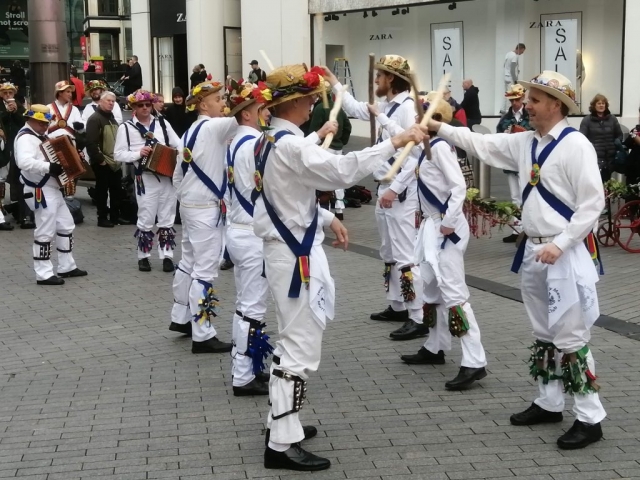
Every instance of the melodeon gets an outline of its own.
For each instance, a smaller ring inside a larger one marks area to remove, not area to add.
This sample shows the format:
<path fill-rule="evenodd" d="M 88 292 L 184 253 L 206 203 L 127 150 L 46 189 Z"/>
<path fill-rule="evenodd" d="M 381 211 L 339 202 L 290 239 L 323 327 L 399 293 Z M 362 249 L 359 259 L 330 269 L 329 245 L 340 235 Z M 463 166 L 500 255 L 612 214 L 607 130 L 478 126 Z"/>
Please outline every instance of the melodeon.
<path fill-rule="evenodd" d="M 74 184 L 74 180 L 84 174 L 86 170 L 77 150 L 67 135 L 63 135 L 56 138 L 51 138 L 43 142 L 40 147 L 47 160 L 52 163 L 57 163 L 62 166 L 63 172 L 56 178 L 61 187 L 65 187 L 70 184 Z"/>
<path fill-rule="evenodd" d="M 510 127 L 510 133 L 518 133 L 527 131 L 527 129 L 517 124 L 515 124 Z"/>
<path fill-rule="evenodd" d="M 157 142 L 153 147 L 151 154 L 146 157 L 141 159 L 141 167 L 145 170 L 152 172 L 156 174 L 168 177 L 172 177 L 177 163 L 177 149 L 171 148 Z"/>

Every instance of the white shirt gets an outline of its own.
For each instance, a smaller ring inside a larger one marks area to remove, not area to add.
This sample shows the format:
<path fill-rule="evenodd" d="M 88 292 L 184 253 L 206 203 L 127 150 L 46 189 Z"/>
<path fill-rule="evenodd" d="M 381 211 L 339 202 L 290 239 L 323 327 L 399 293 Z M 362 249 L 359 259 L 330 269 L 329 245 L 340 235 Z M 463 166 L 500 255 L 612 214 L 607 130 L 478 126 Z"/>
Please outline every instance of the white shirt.
<path fill-rule="evenodd" d="M 114 159 L 119 162 L 126 163 L 135 163 L 141 159 L 140 151 L 145 145 L 146 141 L 136 127 L 127 122 L 125 122 L 118 127 L 114 149 Z M 151 116 L 149 123 L 144 126 L 148 131 L 155 119 L 155 124 L 153 132 L 155 137 L 159 143 L 175 148 L 180 144 L 180 140 L 168 122 L 165 121 L 168 143 L 165 139 L 160 122 Z M 132 122 L 137 123 L 137 119 L 133 117 Z M 143 173 L 149 175 L 149 171 Z M 127 130 L 128 132 L 128 140 L 127 137 Z"/>
<path fill-rule="evenodd" d="M 405 101 L 409 96 L 409 92 L 401 92 L 390 101 L 384 100 L 376 103 L 380 114 L 376 119 L 378 126 L 383 127 L 382 134 L 382 140 L 390 139 L 395 134 L 391 125 L 395 124 L 403 131 L 410 128 L 415 122 L 416 113 L 414 101 Z M 420 151 L 414 148 L 403 164 L 401 171 L 394 178 L 389 188 L 399 195 L 407 188 L 416 189 L 415 169 Z M 356 101 L 350 93 L 344 91 L 343 98 L 343 108 L 347 115 L 367 121 L 371 117 L 366 103 Z M 384 162 L 374 173 L 374 179 L 381 180 L 385 177 L 391 167 L 388 162 Z M 392 109 L 394 104 L 399 104 L 390 119 L 386 114 Z M 334 93 L 341 91 L 343 87 L 339 82 L 333 88 Z M 393 156 L 398 155 L 400 151 L 394 152 Z"/>
<path fill-rule="evenodd" d="M 40 147 L 42 142 L 38 137 L 28 133 L 21 134 L 19 133 L 15 141 L 14 150 L 16 163 L 22 174 L 25 178 L 34 183 L 39 183 L 45 175 L 49 173 L 49 168 L 50 164 L 46 159 Z M 58 189 L 60 187 L 55 177 L 52 176 L 45 185 L 51 187 Z M 21 130 L 26 129 L 36 133 L 29 125 L 25 125 Z"/>
<path fill-rule="evenodd" d="M 98 106 L 98 102 L 94 101 L 86 106 L 82 113 L 82 121 L 85 125 L 85 128 L 88 120 L 91 115 L 97 110 Z M 114 107 L 112 112 L 118 124 L 122 124 L 123 122 L 122 110 L 117 102 L 114 102 Z"/>
<path fill-rule="evenodd" d="M 517 112 L 512 109 L 512 112 L 515 119 L 518 123 L 521 121 L 524 108 L 524 106 L 517 111 Z"/>
<path fill-rule="evenodd" d="M 597 157 L 593 146 L 585 136 L 578 132 L 572 132 L 558 143 L 540 170 L 540 182 L 555 196 L 575 212 L 569 222 L 552 208 L 540 195 L 536 187 L 533 188 L 523 208 L 522 221 L 524 232 L 530 237 L 555 237 L 553 243 L 564 251 L 578 244 L 593 230 L 605 205 L 604 191 L 597 163 Z M 519 172 L 520 190 L 524 189 L 530 178 L 532 167 L 531 151 L 534 138 L 538 140 L 536 156 L 540 155 L 545 146 L 560 135 L 564 128 L 570 126 L 565 118 L 554 126 L 548 134 L 541 138 L 538 133 L 533 131 L 510 134 L 476 134 L 465 128 L 442 125 L 439 131 L 439 136 L 452 142 L 489 165 L 499 168 Z"/>
<path fill-rule="evenodd" d="M 441 222 L 442 226 L 456 229 L 461 222 L 467 222 L 463 212 L 463 206 L 466 196 L 466 183 L 459 165 L 455 148 L 445 141 L 439 141 L 431 148 L 432 160 L 423 159 L 419 171 L 420 179 L 439 201 L 444 204 L 448 201 L 447 209 Z M 421 209 L 425 216 L 440 215 L 439 208 L 429 203 L 418 188 Z"/>
<path fill-rule="evenodd" d="M 56 105 L 63 119 L 69 114 L 68 118 L 66 122 L 69 128 L 73 129 L 73 124 L 76 122 L 84 123 L 80 112 L 71 102 L 64 105 L 57 100 L 53 103 L 48 105 L 50 112 L 54 117 L 51 122 L 49 128 L 51 129 L 57 125 L 57 123 L 60 119 L 56 118 L 56 114 L 53 106 Z M 65 129 L 63 128 L 55 130 L 55 132 L 48 133 L 49 138 L 56 138 L 62 135 L 67 135 L 74 139 L 75 139 L 75 135 L 73 135 Z M 67 111 L 71 109 L 70 113 Z"/>
<path fill-rule="evenodd" d="M 261 135 L 261 132 L 254 128 L 242 125 L 239 125 L 235 137 L 229 148 L 232 155 L 239 141 L 247 135 L 253 138 L 244 142 L 237 151 L 235 155 L 233 173 L 235 187 L 238 191 L 234 191 L 231 200 L 230 210 L 228 216 L 230 223 L 249 225 L 253 225 L 253 217 L 248 214 L 237 199 L 238 192 L 242 195 L 244 199 L 251 203 L 251 194 L 255 187 L 254 173 L 255 171 L 255 160 L 254 151 L 255 139 Z"/>
<path fill-rule="evenodd" d="M 379 144 L 359 152 L 351 152 L 345 155 L 335 155 L 314 144 L 316 138 L 312 135 L 304 139 L 304 133 L 290 121 L 273 117 L 271 124 L 270 136 L 282 130 L 289 130 L 294 135 L 284 135 L 272 149 L 266 164 L 263 180 L 264 193 L 281 220 L 297 239 L 301 241 L 318 208 L 315 190 L 328 191 L 349 187 L 362 178 L 372 173 L 396 151 L 388 139 Z M 282 241 L 266 211 L 261 197 L 259 197 L 254 207 L 254 234 L 266 240 L 276 239 Z M 329 225 L 335 216 L 327 210 L 320 208 L 320 212 L 314 245 L 320 244 L 324 238 L 323 225 Z"/>
<path fill-rule="evenodd" d="M 519 75 L 518 55 L 515 51 L 511 51 L 506 54 L 504 62 L 504 72 L 505 80 L 515 81 L 516 79 L 512 78 L 511 67 L 514 62 L 516 65 L 516 74 Z"/>
<path fill-rule="evenodd" d="M 180 142 L 178 161 L 174 174 L 173 179 L 179 201 L 186 206 L 210 206 L 219 204 L 219 199 L 198 177 L 191 166 L 184 177 L 181 164 L 183 159 L 182 151 L 198 125 L 202 123 L 192 151 L 193 162 L 212 180 L 218 189 L 222 188 L 223 180 L 226 176 L 226 153 L 228 142 L 235 135 L 238 125 L 235 118 L 218 117 L 214 118 L 200 115 L 184 135 Z"/>

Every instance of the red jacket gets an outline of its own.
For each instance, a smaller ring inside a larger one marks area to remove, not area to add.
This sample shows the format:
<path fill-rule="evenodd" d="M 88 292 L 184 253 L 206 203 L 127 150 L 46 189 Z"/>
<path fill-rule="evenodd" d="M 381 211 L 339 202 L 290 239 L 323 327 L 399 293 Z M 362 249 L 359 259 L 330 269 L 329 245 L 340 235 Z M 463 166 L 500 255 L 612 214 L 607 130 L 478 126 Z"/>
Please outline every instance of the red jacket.
<path fill-rule="evenodd" d="M 85 95 L 84 84 L 79 78 L 75 77 L 71 77 L 70 80 L 74 84 L 75 88 L 75 94 L 74 99 L 71 103 L 75 106 L 78 107 L 82 106 L 82 101 Z"/>
<path fill-rule="evenodd" d="M 454 118 L 455 118 L 459 121 L 466 127 L 467 125 L 467 119 L 465 110 L 461 108 L 454 114 Z"/>

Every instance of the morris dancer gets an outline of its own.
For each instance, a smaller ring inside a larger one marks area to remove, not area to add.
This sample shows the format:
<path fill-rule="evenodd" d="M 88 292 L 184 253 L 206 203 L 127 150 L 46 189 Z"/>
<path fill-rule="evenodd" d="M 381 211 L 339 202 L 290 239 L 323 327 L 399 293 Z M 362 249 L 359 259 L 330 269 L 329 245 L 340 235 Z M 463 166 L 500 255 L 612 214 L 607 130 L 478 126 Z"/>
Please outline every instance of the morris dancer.
<path fill-rule="evenodd" d="M 108 84 L 101 80 L 90 80 L 85 86 L 85 92 L 92 100 L 92 102 L 86 106 L 82 113 L 82 122 L 86 125 L 89 118 L 99 107 L 99 103 L 102 93 L 109 90 Z M 122 111 L 116 99 L 113 110 L 113 114 L 117 123 L 122 125 L 123 121 Z"/>
<path fill-rule="evenodd" d="M 561 449 L 582 448 L 602 438 L 601 422 L 606 414 L 598 396 L 593 357 L 587 344 L 590 338 L 590 329 L 600 314 L 595 286 L 598 276 L 589 251 L 595 246 L 592 234 L 605 203 L 595 150 L 587 139 L 569 125 L 565 117 L 570 113 L 579 114 L 572 85 L 567 78 L 553 71 L 545 71 L 528 82 L 520 82 L 529 92 L 528 112 L 535 131 L 510 134 L 479 135 L 465 128 L 456 128 L 433 121 L 429 123 L 429 130 L 465 149 L 484 162 L 492 166 L 519 172 L 520 185 L 523 189 L 523 229 L 529 240 L 520 244 L 512 270 L 517 272 L 522 264 L 522 298 L 531 322 L 536 340 L 532 348 L 531 371 L 539 386 L 539 396 L 527 410 L 510 416 L 512 425 L 530 425 L 563 421 L 564 391 L 574 396 L 575 424 L 556 441 Z M 585 238 L 590 248 L 585 249 Z"/>
<path fill-rule="evenodd" d="M 163 262 L 163 272 L 174 272 L 173 251 L 175 247 L 175 231 L 173 227 L 175 217 L 176 197 L 171 178 L 144 171 L 140 165 L 142 158 L 151 154 L 153 146 L 158 143 L 177 149 L 180 141 L 170 125 L 162 119 L 156 120 L 152 114 L 154 95 L 145 90 L 139 90 L 128 96 L 129 105 L 133 108 L 135 117 L 119 126 L 114 151 L 114 159 L 119 162 L 136 164 L 135 176 L 138 211 L 137 229 L 134 236 L 138 238 L 138 266 L 140 271 L 148 272 L 152 269 L 149 260 L 153 246 L 154 234 L 152 230 L 157 218 L 158 251 L 159 257 Z"/>
<path fill-rule="evenodd" d="M 322 470 L 330 467 L 330 461 L 303 450 L 299 442 L 316 434 L 317 430 L 312 427 L 303 428 L 299 419 L 299 412 L 304 402 L 307 377 L 319 367 L 322 336 L 327 322 L 334 316 L 335 289 L 322 244 L 324 237 L 323 227 L 328 225 L 337 237 L 336 246 L 348 243 L 346 230 L 330 211 L 317 207 L 315 190 L 329 191 L 349 186 L 371 173 L 410 140 L 421 141 L 423 136 L 418 127 L 366 150 L 341 156 L 334 155 L 315 145 L 319 138 L 337 130 L 337 122 L 329 122 L 321 129 L 305 138 L 299 127 L 309 119 L 309 111 L 316 97 L 325 87 L 322 75 L 325 70 L 315 67 L 309 72 L 303 64 L 276 68 L 253 94 L 259 103 L 266 102 L 273 114 L 270 131 L 256 142 L 256 190 L 259 195 L 254 209 L 254 232 L 264 241 L 265 274 L 274 298 L 280 336 L 274 354 L 269 385 L 271 407 L 267 422 L 267 446 L 264 458 L 265 467 L 298 470 Z"/>
<path fill-rule="evenodd" d="M 28 207 L 35 213 L 35 223 L 33 252 L 34 266 L 38 285 L 61 285 L 65 283 L 63 278 L 84 276 L 88 273 L 77 268 L 72 252 L 73 248 L 73 233 L 75 226 L 73 219 L 61 193 L 59 185 L 55 178 L 64 171 L 59 163 L 48 163 L 40 147 L 43 141 L 47 140 L 46 132 L 53 117 L 48 107 L 36 104 L 25 112 L 26 124 L 18 133 L 15 142 L 16 163 L 21 172 L 21 181 L 24 186 L 24 197 Z M 58 277 L 54 274 L 51 259 L 51 245 L 54 235 L 56 236 L 56 245 L 58 253 Z"/>
<path fill-rule="evenodd" d="M 75 86 L 66 80 L 55 83 L 55 101 L 48 105 L 53 116 L 50 126 L 47 133 L 50 138 L 56 138 L 62 135 L 67 135 L 74 141 L 78 131 L 84 130 L 84 126 L 81 113 L 72 103 L 72 97 L 75 90 Z"/>
<path fill-rule="evenodd" d="M 233 345 L 220 341 L 216 336 L 216 330 L 212 322 L 217 312 L 217 300 L 213 286 L 218 276 L 218 268 L 222 247 L 222 238 L 226 212 L 224 199 L 227 183 L 225 167 L 225 158 L 228 142 L 237 130 L 236 118 L 222 118 L 225 104 L 223 85 L 217 82 L 205 82 L 196 86 L 187 99 L 187 105 L 196 107 L 199 114 L 197 121 L 186 131 L 182 138 L 179 159 L 183 160 L 175 169 L 173 179 L 180 205 L 183 232 L 182 239 L 182 259 L 178 265 L 173 284 L 174 298 L 170 330 L 192 335 L 192 354 L 230 352 Z"/>
<path fill-rule="evenodd" d="M 419 209 L 415 172 L 419 150 L 414 149 L 401 170 L 391 182 L 382 181 L 394 160 L 393 155 L 374 172 L 374 179 L 380 181 L 378 191 L 379 201 L 376 205 L 376 220 L 381 240 L 380 255 L 385 264 L 384 283 L 387 298 L 391 303 L 385 311 L 371 315 L 371 320 L 398 321 L 406 322 L 401 328 L 391 333 L 391 338 L 395 340 L 407 340 L 427 335 L 429 329 L 422 321 L 422 304 L 416 293 L 422 290 L 419 267 L 412 262 L 416 233 L 416 213 Z M 410 93 L 410 66 L 404 58 L 396 55 L 385 55 L 376 65 L 376 96 L 386 98 L 375 106 L 380 113 L 376 119 L 379 126 L 377 144 L 391 137 L 387 125 L 396 125 L 405 130 L 415 123 L 415 106 Z M 371 115 L 368 105 L 363 102 L 358 102 L 347 92 L 343 99 L 343 109 L 349 116 L 368 121 Z M 330 72 L 327 77 L 333 88 L 334 93 L 341 91 L 342 86 Z"/>
<path fill-rule="evenodd" d="M 423 347 L 414 355 L 402 355 L 400 359 L 409 364 L 445 364 L 445 351 L 451 350 L 451 336 L 460 338 L 462 349 L 461 367 L 456 378 L 445 383 L 447 390 L 461 390 L 470 386 L 473 382 L 486 376 L 486 356 L 481 341 L 479 327 L 469 301 L 470 294 L 465 281 L 464 255 L 469 241 L 469 226 L 463 212 L 463 206 L 466 194 L 466 184 L 459 165 L 455 149 L 440 138 L 430 140 L 432 157 L 431 161 L 426 160 L 424 150 L 419 158 L 418 184 L 419 200 L 423 217 L 416 247 L 416 263 L 420 265 L 424 289 L 424 315 L 430 327 L 430 334 Z M 448 123 L 453 119 L 453 111 L 448 101 L 441 99 L 433 118 Z M 434 98 L 431 93 L 426 99 Z"/>
<path fill-rule="evenodd" d="M 260 104 L 256 103 L 251 93 L 256 86 L 250 83 L 242 83 L 231 80 L 227 85 L 228 96 L 227 105 L 230 110 L 229 117 L 235 117 L 239 125 L 234 139 L 227 151 L 227 165 L 231 206 L 229 213 L 229 224 L 226 234 L 226 245 L 231 260 L 235 266 L 234 273 L 237 294 L 236 309 L 233 319 L 233 334 L 232 367 L 233 391 L 235 396 L 256 395 L 269 395 L 268 375 L 264 374 L 265 365 L 264 361 L 272 350 L 264 333 L 264 319 L 267 308 L 268 286 L 264 273 L 263 247 L 262 240 L 253 233 L 253 199 L 255 164 L 254 148 L 255 140 L 260 134 Z"/>
<path fill-rule="evenodd" d="M 511 105 L 507 112 L 501 118 L 496 129 L 498 133 L 515 133 L 534 129 L 530 125 L 528 111 L 524 108 L 525 90 L 520 84 L 510 86 L 509 90 L 505 94 L 505 98 L 509 101 Z M 520 208 L 522 204 L 522 198 L 518 176 L 518 172 L 506 170 L 503 171 L 507 175 L 511 199 L 512 202 Z M 512 216 L 511 225 L 514 230 L 512 234 L 502 239 L 504 243 L 515 243 L 522 228 L 520 219 Z"/>

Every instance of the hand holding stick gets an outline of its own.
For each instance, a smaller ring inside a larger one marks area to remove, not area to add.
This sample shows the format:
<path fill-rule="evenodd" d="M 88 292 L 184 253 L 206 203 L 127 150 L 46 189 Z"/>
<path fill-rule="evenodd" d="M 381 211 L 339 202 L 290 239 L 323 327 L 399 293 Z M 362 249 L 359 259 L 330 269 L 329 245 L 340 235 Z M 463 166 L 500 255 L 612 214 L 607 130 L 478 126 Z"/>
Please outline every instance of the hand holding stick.
<path fill-rule="evenodd" d="M 347 88 L 346 84 L 342 89 L 337 92 L 335 101 L 329 115 L 329 121 L 334 123 L 337 119 L 342 103 L 343 95 Z M 334 133 L 328 133 L 324 140 L 322 147 L 324 150 L 328 149 L 332 142 L 334 137 Z"/>
<path fill-rule="evenodd" d="M 374 96 L 374 74 L 375 58 L 375 54 L 371 53 L 369 55 L 369 86 L 368 84 L 369 92 L 369 104 L 374 104 L 375 99 Z M 376 120 L 374 116 L 370 115 L 370 137 L 372 147 L 376 141 Z"/>
<path fill-rule="evenodd" d="M 450 74 L 445 74 L 440 81 L 436 94 L 432 100 L 428 109 L 419 125 L 425 128 L 431 119 L 437 107 L 438 103 L 443 96 L 446 87 L 450 78 Z M 415 142 L 409 142 L 400 154 L 395 160 L 393 164 L 383 180 L 387 182 L 392 180 L 393 176 L 398 172 L 407 156 L 408 156 L 411 150 L 415 146 Z"/>

